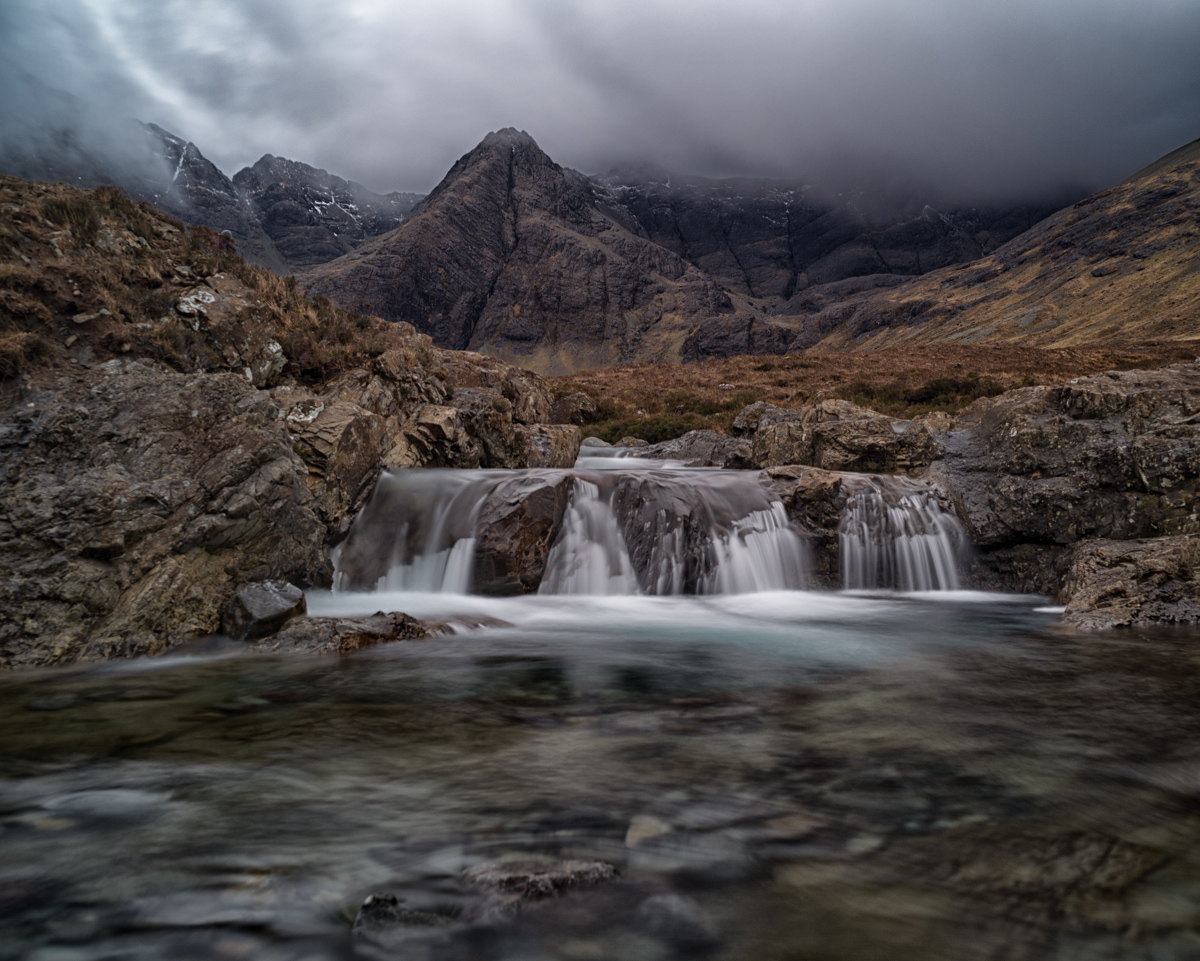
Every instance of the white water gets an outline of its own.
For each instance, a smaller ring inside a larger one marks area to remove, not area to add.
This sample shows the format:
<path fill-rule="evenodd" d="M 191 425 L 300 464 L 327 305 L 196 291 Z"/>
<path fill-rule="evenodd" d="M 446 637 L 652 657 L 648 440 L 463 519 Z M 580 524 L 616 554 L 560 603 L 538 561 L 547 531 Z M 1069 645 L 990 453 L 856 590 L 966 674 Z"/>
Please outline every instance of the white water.
<path fill-rule="evenodd" d="M 624 538 L 609 504 L 601 498 L 598 485 L 578 476 L 574 481 L 571 500 L 565 512 L 562 527 L 547 560 L 546 568 L 538 594 L 623 595 L 639 593 L 637 576 L 633 569 Z"/>
<path fill-rule="evenodd" d="M 958 590 L 960 583 L 958 566 L 966 544 L 965 534 L 954 516 L 944 511 L 927 491 L 905 492 L 904 482 L 891 482 L 878 478 L 863 487 L 849 499 L 839 527 L 839 554 L 843 584 L 846 589 L 898 588 L 903 591 Z"/>
<path fill-rule="evenodd" d="M 538 593 L 544 595 L 729 594 L 801 589 L 808 586 L 807 544 L 789 522 L 783 506 L 754 473 L 635 466 L 626 471 L 614 467 L 623 459 L 609 458 L 606 471 L 578 470 L 566 475 L 572 486 L 557 536 L 549 551 Z M 336 591 L 471 593 L 476 580 L 476 554 L 486 522 L 528 494 L 530 484 L 540 484 L 542 492 L 564 480 L 563 471 L 453 471 L 417 470 L 386 474 L 334 557 Z"/>

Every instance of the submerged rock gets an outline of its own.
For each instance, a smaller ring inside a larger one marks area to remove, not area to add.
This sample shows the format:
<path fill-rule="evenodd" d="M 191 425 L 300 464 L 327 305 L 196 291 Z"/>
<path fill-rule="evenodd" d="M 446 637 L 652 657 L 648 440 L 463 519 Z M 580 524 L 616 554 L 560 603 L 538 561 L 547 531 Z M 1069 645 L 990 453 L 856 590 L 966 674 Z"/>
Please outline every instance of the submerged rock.
<path fill-rule="evenodd" d="M 222 620 L 222 632 L 236 640 L 254 640 L 273 634 L 293 617 L 306 613 L 305 595 L 301 589 L 283 581 L 265 581 L 240 588 L 227 603 Z"/>
<path fill-rule="evenodd" d="M 355 918 L 351 931 L 353 937 L 386 942 L 409 929 L 423 929 L 444 927 L 452 923 L 452 919 L 437 913 L 410 909 L 401 906 L 401 899 L 391 892 L 378 892 L 367 897 Z"/>
<path fill-rule="evenodd" d="M 524 904 L 552 899 L 577 890 L 585 889 L 616 878 L 619 874 L 613 865 L 599 860 L 529 860 L 485 862 L 465 871 L 462 876 L 464 886 L 484 894 L 485 899 L 475 912 L 479 919 L 485 921 L 503 921 L 517 916 Z"/>

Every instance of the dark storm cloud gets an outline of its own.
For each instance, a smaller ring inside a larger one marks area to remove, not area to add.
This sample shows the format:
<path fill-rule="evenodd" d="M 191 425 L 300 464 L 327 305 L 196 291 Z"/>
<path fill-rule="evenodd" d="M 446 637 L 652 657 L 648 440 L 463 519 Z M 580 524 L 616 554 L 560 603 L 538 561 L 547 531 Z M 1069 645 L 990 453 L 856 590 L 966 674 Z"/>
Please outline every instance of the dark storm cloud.
<path fill-rule="evenodd" d="M 1006 5 L 952 0 L 743 0 L 739 3 L 665 0 L 347 0 L 341 4 L 295 0 L 7 0 L 0 15 L 0 70 L 6 93 L 0 132 L 5 142 L 35 136 L 51 119 L 80 124 L 80 110 L 46 92 L 53 87 L 88 102 L 88 135 L 102 134 L 110 119 L 133 115 L 159 123 L 192 140 L 228 173 L 268 151 L 316 164 L 379 188 L 428 190 L 486 131 L 510 124 L 525 129 L 558 161 L 590 172 L 634 162 L 699 173 L 801 176 L 824 181 L 870 177 L 937 185 L 946 194 L 986 196 L 1034 193 L 1064 184 L 1105 185 L 1200 134 L 1200 5 L 1191 0 L 1011 0 Z"/>

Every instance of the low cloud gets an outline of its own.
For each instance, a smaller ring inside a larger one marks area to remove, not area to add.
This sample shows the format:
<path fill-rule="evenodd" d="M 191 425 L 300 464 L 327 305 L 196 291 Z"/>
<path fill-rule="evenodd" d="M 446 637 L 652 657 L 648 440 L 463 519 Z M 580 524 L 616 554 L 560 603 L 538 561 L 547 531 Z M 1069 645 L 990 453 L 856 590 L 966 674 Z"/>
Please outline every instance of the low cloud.
<path fill-rule="evenodd" d="M 12 150 L 65 128 L 119 150 L 110 132 L 122 117 L 154 121 L 193 141 L 228 174 L 268 152 L 315 164 L 378 189 L 430 190 L 454 160 L 490 130 L 510 125 L 528 130 L 557 161 L 590 172 L 643 163 L 699 174 L 800 177 L 823 183 L 871 180 L 914 184 L 953 198 L 985 199 L 1040 195 L 1070 184 L 1091 188 L 1113 182 L 1200 133 L 1200 5 L 1182 0 L 1018 0 L 1002 5 L 945 0 L 747 0 L 743 3 L 664 0 L 352 0 L 333 6 L 311 0 L 59 0 L 9 0 L 0 14 L 1 149 Z"/>

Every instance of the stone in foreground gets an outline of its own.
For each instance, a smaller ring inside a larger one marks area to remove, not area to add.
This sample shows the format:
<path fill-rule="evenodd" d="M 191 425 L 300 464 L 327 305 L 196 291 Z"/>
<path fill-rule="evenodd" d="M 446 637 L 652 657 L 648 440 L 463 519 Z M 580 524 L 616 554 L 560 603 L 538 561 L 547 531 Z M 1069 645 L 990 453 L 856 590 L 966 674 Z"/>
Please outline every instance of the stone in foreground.
<path fill-rule="evenodd" d="M 223 633 L 236 640 L 256 640 L 274 634 L 292 618 L 307 611 L 303 590 L 285 581 L 265 581 L 245 586 L 237 591 L 226 605 L 222 622 Z"/>

